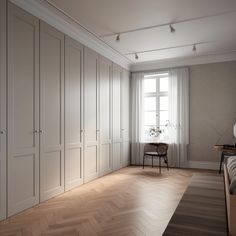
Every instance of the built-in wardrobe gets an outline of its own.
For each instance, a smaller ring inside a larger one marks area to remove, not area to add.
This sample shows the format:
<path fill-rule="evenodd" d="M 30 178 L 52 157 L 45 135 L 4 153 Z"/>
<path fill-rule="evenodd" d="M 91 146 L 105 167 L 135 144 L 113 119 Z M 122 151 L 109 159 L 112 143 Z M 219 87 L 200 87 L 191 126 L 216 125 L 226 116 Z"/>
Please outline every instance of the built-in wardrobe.
<path fill-rule="evenodd" d="M 0 1 L 0 121 L 0 169 L 1 173 L 0 186 L 0 220 L 8 217 L 80 185 L 128 165 L 130 156 L 129 125 L 129 95 L 130 85 L 129 72 L 107 59 L 27 12 L 7 1 Z"/>
<path fill-rule="evenodd" d="M 7 139 L 6 132 L 6 2 L 4 1 L 0 1 L 0 220 L 5 219 L 6 217 L 6 172 L 7 174 L 6 167 L 6 137 Z"/>

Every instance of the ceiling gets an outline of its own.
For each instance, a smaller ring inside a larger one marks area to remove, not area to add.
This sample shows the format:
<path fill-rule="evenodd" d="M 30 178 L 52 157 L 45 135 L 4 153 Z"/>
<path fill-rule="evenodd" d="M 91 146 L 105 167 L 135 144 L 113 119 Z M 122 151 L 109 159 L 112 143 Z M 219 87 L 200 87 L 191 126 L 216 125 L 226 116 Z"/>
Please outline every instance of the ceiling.
<path fill-rule="evenodd" d="M 50 4 L 59 9 L 75 20 L 81 25 L 94 34 L 111 47 L 127 58 L 133 63 L 139 63 L 151 61 L 162 61 L 168 59 L 193 58 L 199 56 L 204 56 L 222 54 L 236 52 L 236 0 L 65 0 L 47 0 Z M 175 32 L 171 34 L 169 24 L 171 23 L 174 28 Z M 120 32 L 120 41 L 116 42 L 116 36 Z M 192 51 L 194 43 L 196 46 L 196 51 Z M 135 59 L 135 53 L 138 53 L 138 59 Z"/>

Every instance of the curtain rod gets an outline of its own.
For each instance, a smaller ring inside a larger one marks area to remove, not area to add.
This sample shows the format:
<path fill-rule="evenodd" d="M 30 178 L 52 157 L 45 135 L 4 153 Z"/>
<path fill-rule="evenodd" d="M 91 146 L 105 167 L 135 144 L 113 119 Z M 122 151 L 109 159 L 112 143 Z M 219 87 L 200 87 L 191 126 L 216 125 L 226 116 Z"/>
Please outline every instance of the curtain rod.
<path fill-rule="evenodd" d="M 191 68 L 188 66 L 178 66 L 174 67 L 171 67 L 170 69 L 170 67 L 158 69 L 146 70 L 135 71 L 131 71 L 131 74 L 138 73 L 155 73 L 170 71 L 171 69 L 184 68 Z"/>

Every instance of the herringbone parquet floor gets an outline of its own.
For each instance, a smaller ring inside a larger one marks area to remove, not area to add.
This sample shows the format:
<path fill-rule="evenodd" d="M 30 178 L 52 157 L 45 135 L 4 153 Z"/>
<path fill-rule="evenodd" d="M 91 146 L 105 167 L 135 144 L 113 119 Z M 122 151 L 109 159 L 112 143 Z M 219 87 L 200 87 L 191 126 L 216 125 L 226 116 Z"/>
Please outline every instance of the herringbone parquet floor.
<path fill-rule="evenodd" d="M 0 236 L 40 236 L 92 236 L 96 235 L 103 236 L 110 235 L 121 236 L 141 235 L 152 236 L 157 236 L 162 235 L 189 182 L 192 174 L 197 171 L 189 170 L 170 169 L 169 173 L 165 168 L 160 176 L 157 168 L 152 169 L 147 167 L 143 170 L 139 167 L 128 167 L 98 179 L 94 181 L 79 187 L 39 205 L 27 210 L 0 223 Z"/>

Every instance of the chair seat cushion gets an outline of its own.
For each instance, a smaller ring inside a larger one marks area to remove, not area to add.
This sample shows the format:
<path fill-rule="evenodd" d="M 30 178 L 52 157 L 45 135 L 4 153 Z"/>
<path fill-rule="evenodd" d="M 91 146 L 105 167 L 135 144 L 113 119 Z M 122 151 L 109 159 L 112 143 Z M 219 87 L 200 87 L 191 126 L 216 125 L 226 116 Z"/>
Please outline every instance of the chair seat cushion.
<path fill-rule="evenodd" d="M 145 152 L 145 155 L 154 155 L 152 156 L 157 155 L 159 154 L 156 152 Z"/>
<path fill-rule="evenodd" d="M 162 154 L 155 152 L 145 152 L 144 156 L 145 155 L 156 156 L 166 156 L 166 154 Z"/>

